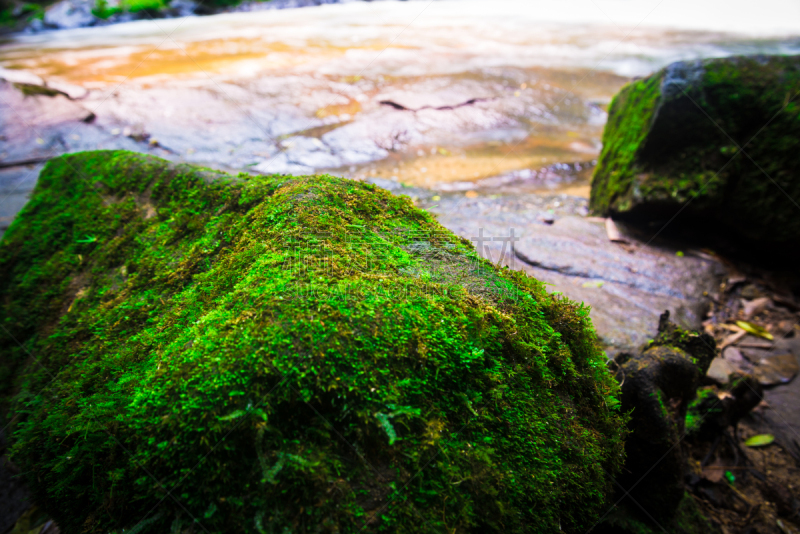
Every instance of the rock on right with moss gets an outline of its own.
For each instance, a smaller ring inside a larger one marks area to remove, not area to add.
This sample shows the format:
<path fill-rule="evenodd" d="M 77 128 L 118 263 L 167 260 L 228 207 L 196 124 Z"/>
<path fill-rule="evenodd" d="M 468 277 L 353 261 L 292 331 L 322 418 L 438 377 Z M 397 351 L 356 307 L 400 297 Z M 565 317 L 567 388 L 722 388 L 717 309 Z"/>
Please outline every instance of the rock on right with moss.
<path fill-rule="evenodd" d="M 796 247 L 800 242 L 800 176 L 797 172 L 797 140 L 800 136 L 800 104 L 796 101 L 800 87 L 800 56 L 753 56 L 674 63 L 647 78 L 635 81 L 624 87 L 611 103 L 608 122 L 603 133 L 603 148 L 592 182 L 590 206 L 596 213 L 634 222 L 649 223 L 660 229 L 667 222 L 673 230 L 682 227 L 705 243 L 749 250 L 774 250 L 775 245 Z"/>

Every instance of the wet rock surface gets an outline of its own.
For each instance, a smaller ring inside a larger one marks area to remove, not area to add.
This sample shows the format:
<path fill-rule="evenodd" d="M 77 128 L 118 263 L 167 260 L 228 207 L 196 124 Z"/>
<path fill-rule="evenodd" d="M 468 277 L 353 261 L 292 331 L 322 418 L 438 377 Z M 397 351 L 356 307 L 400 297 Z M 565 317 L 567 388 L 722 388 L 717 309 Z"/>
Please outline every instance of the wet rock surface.
<path fill-rule="evenodd" d="M 228 170 L 299 175 L 325 171 L 356 178 L 382 176 L 405 182 L 462 190 L 476 180 L 475 189 L 515 191 L 557 186 L 587 179 L 597 148 L 590 139 L 599 135 L 605 113 L 591 100 L 572 96 L 568 106 L 562 102 L 560 111 L 547 111 L 570 94 L 545 82 L 553 74 L 534 69 L 505 68 L 427 78 L 412 77 L 391 79 L 329 76 L 285 75 L 238 82 L 168 82 L 156 84 L 128 83 L 90 90 L 59 79 L 45 79 L 27 71 L 0 69 L 0 84 L 0 166 L 3 170 L 0 187 L 12 196 L 3 208 L 1 225 L 7 226 L 33 185 L 27 174 L 39 172 L 25 167 L 64 153 L 96 149 L 127 149 Z M 601 75 L 604 92 L 622 83 L 619 77 Z M 547 143 L 529 137 L 536 128 L 549 129 Z M 388 101 L 400 103 L 419 107 L 417 111 L 384 104 Z M 550 163 L 559 156 L 573 163 Z M 507 148 L 513 148 L 519 154 L 507 158 Z"/>
<path fill-rule="evenodd" d="M 339 77 L 277 76 L 251 81 L 208 84 L 203 87 L 175 82 L 153 87 L 94 90 L 86 105 L 103 104 L 96 123 L 111 130 L 137 126 L 172 154 L 192 162 L 211 162 L 231 168 L 247 168 L 265 173 L 308 173 L 325 170 L 353 173 L 352 167 L 386 159 L 389 155 L 417 154 L 419 147 L 442 146 L 451 151 L 493 141 L 499 144 L 525 139 L 535 124 L 553 120 L 535 102 L 558 98 L 558 92 L 534 87 L 515 97 L 515 78 L 529 79 L 530 73 L 514 68 L 506 72 L 479 72 L 466 76 L 442 76 L 431 79 L 343 79 Z M 559 114 L 566 127 L 589 128 L 599 133 L 604 113 L 583 100 Z M 567 142 L 589 152 L 574 152 L 567 157 L 581 161 L 596 156 L 599 147 L 578 139 Z M 537 165 L 540 158 L 549 156 L 547 149 L 528 155 L 527 164 Z M 429 176 L 404 177 L 404 181 L 423 182 L 437 180 L 431 166 Z M 533 106 L 543 115 L 540 120 L 529 118 Z M 445 181 L 462 178 L 445 176 Z M 386 105 L 394 101 L 406 104 Z"/>
<path fill-rule="evenodd" d="M 95 115 L 90 109 L 59 92 L 47 93 L 39 89 L 44 87 L 34 79 L 24 80 L 31 83 L 12 83 L 0 78 L 0 236 L 27 201 L 43 165 L 48 159 L 67 152 L 105 148 L 127 148 L 158 152 L 162 151 L 124 136 L 115 135 L 94 124 Z"/>
<path fill-rule="evenodd" d="M 634 351 L 655 337 L 659 316 L 666 310 L 670 310 L 675 321 L 688 329 L 699 329 L 708 300 L 703 294 L 717 287 L 722 268 L 719 262 L 707 256 L 684 253 L 671 244 L 657 241 L 650 244 L 631 235 L 626 236 L 628 243 L 614 243 L 608 239 L 604 220 L 586 216 L 586 199 L 566 195 L 497 195 L 469 198 L 463 195 L 443 194 L 435 201 L 429 194 L 420 198 L 421 205 L 436 214 L 441 224 L 483 248 L 483 256 L 526 272 L 550 284 L 551 289 L 590 306 L 592 319 L 599 336 L 610 354 L 618 350 Z M 511 252 L 512 229 L 515 251 Z"/>
<path fill-rule="evenodd" d="M 16 215 L 23 207 L 28 200 L 35 185 L 43 164 L 31 164 L 29 165 L 22 165 L 6 168 L 0 168 L 0 237 L 10 224 Z"/>

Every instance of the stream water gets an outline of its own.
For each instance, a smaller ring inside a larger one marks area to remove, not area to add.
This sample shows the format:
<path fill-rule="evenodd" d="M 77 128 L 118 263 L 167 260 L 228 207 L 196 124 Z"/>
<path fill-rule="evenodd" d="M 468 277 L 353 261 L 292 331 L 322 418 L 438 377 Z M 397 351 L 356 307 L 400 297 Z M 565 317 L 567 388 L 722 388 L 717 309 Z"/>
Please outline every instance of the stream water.
<path fill-rule="evenodd" d="M 431 1 L 352 3 L 309 8 L 144 21 L 101 27 L 13 36 L 0 46 L 0 66 L 34 72 L 47 80 L 72 83 L 92 91 L 80 103 L 96 115 L 96 124 L 110 134 L 149 140 L 153 151 L 174 159 L 267 172 L 312 172 L 324 169 L 355 177 L 376 176 L 444 190 L 570 187 L 572 192 L 584 195 L 591 166 L 598 153 L 607 104 L 615 92 L 632 76 L 643 76 L 675 60 L 736 54 L 800 52 L 800 5 L 790 1 L 743 2 L 691 1 L 570 0 L 556 3 L 526 0 L 442 0 Z M 69 138 L 59 141 L 67 151 L 106 144 Z"/>
<path fill-rule="evenodd" d="M 23 166 L 65 152 L 103 148 L 127 148 L 172 159 L 249 172 L 307 174 L 323 171 L 366 180 L 414 196 L 420 206 L 436 214 L 442 224 L 465 237 L 488 234 L 502 239 L 517 232 L 517 266 L 572 298 L 590 304 L 596 329 L 607 348 L 631 350 L 653 336 L 660 312 L 668 308 L 685 326 L 700 327 L 706 291 L 713 291 L 720 266 L 702 255 L 684 254 L 656 242 L 627 249 L 607 241 L 602 221 L 585 216 L 590 174 L 601 147 L 601 136 L 610 99 L 631 77 L 644 76 L 675 60 L 743 54 L 800 54 L 800 3 L 788 0 L 561 0 L 557 3 L 534 0 L 417 0 L 404 2 L 360 2 L 304 8 L 144 21 L 100 27 L 10 36 L 0 46 L 0 67 L 27 71 L 79 98 L 26 95 L 9 83 L 0 83 L 0 231 L 24 204 L 41 166 Z"/>

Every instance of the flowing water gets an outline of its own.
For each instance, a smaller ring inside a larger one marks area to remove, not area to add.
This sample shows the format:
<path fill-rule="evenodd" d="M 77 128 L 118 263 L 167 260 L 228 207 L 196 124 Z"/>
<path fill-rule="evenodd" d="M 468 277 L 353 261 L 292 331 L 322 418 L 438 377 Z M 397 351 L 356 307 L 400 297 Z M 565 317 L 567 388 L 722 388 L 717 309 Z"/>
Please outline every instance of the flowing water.
<path fill-rule="evenodd" d="M 13 36 L 0 47 L 0 66 L 31 71 L 50 81 L 68 82 L 92 90 L 81 103 L 96 115 L 96 124 L 110 134 L 153 140 L 142 148 L 176 159 L 268 172 L 309 172 L 324 169 L 355 177 L 375 176 L 445 190 L 565 187 L 584 195 L 611 97 L 630 77 L 646 75 L 674 60 L 756 53 L 797 53 L 800 49 L 800 4 L 776 0 L 766 2 L 586 0 L 550 2 L 526 0 L 441 0 L 433 1 L 354 3 L 299 9 L 145 21 L 101 27 Z M 84 142 L 64 141 L 65 149 L 88 148 Z"/>

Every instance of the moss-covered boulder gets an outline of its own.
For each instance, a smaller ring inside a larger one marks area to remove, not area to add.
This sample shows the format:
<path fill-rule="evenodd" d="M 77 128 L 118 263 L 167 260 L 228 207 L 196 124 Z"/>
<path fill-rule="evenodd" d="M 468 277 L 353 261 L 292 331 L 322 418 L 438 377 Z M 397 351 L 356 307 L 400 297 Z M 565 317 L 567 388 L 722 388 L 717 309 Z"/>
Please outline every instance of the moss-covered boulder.
<path fill-rule="evenodd" d="M 695 398 L 697 388 L 716 353 L 715 340 L 709 335 L 685 330 L 670 321 L 668 310 L 660 318 L 657 336 L 636 355 L 619 353 L 611 364 L 622 387 L 622 410 L 631 413 L 630 432 L 626 442 L 626 461 L 622 472 L 616 480 L 615 507 L 592 532 L 600 534 L 715 534 L 719 532 L 701 513 L 684 482 L 684 475 L 689 469 L 682 443 L 687 431 L 689 407 Z"/>
<path fill-rule="evenodd" d="M 623 417 L 616 408 L 618 388 L 608 373 L 585 307 L 546 293 L 543 284 L 519 272 L 496 268 L 409 201 L 362 183 L 331 177 L 233 176 L 124 152 L 89 152 L 52 159 L 42 173 L 33 196 L 0 242 L 0 349 L 3 355 L 3 410 L 13 432 L 13 459 L 25 472 L 36 501 L 56 519 L 64 533 L 155 532 L 437 532 L 585 532 L 601 514 L 612 480 L 623 460 Z"/>
<path fill-rule="evenodd" d="M 696 391 L 714 356 L 716 348 L 713 338 L 706 333 L 700 334 L 685 330 L 670 322 L 668 310 L 660 317 L 658 335 L 639 355 L 631 356 L 623 354 L 616 357 L 617 378 L 622 384 L 622 410 L 633 412 L 630 423 L 631 433 L 626 443 L 626 459 L 624 471 L 617 480 L 620 497 L 630 498 L 633 504 L 628 507 L 641 515 L 644 521 L 653 520 L 664 522 L 671 520 L 684 498 L 685 490 L 683 478 L 686 462 L 680 443 L 685 433 L 685 422 L 688 404 L 695 398 Z"/>
<path fill-rule="evenodd" d="M 595 212 L 630 220 L 689 227 L 697 233 L 728 237 L 729 241 L 770 246 L 800 244 L 800 175 L 797 171 L 797 141 L 800 137 L 800 56 L 757 56 L 674 63 L 649 77 L 626 85 L 612 102 L 603 136 L 603 149 L 593 176 L 590 205 Z"/>

